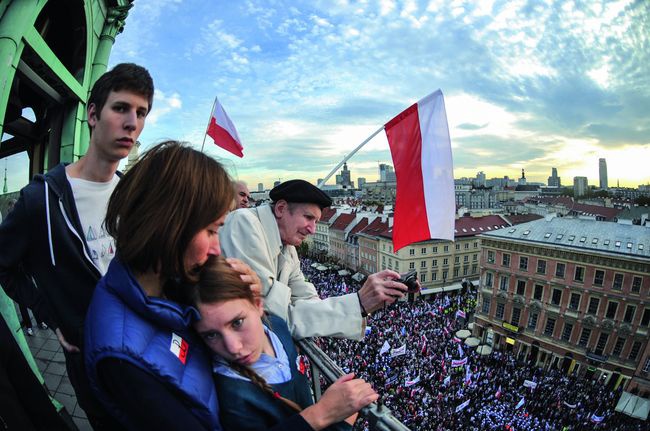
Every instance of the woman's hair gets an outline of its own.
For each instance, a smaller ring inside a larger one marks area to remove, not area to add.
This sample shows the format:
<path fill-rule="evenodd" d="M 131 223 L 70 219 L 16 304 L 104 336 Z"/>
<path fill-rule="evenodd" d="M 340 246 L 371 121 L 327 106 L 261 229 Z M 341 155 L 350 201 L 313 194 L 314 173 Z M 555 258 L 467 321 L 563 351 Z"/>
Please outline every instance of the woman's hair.
<path fill-rule="evenodd" d="M 228 211 L 233 201 L 233 189 L 231 179 L 221 164 L 210 157 L 182 143 L 175 141 L 165 141 L 148 150 L 134 166 L 122 177 L 110 198 L 105 222 L 107 231 L 115 240 L 119 258 L 133 270 L 140 272 L 152 270 L 167 278 L 179 277 L 184 281 L 196 282 L 196 273 L 185 268 L 185 253 L 194 236 Z"/>
<path fill-rule="evenodd" d="M 255 305 L 258 295 L 252 291 L 249 284 L 242 280 L 239 273 L 232 268 L 222 256 L 210 256 L 201 269 L 198 283 L 190 288 L 190 302 L 196 306 L 200 304 L 207 305 L 231 300 L 244 299 Z M 298 412 L 302 410 L 298 404 L 281 396 L 260 376 L 253 369 L 235 362 L 230 362 L 229 366 L 241 375 L 249 379 L 264 392 L 275 398 L 279 399 L 294 411 Z"/>

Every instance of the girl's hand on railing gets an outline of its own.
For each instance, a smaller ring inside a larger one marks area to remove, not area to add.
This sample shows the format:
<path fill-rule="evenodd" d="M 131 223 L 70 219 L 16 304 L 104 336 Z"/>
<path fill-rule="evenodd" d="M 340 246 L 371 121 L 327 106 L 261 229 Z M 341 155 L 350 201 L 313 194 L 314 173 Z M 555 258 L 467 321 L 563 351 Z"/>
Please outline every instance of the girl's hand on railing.
<path fill-rule="evenodd" d="M 316 431 L 338 422 L 345 420 L 362 408 L 378 399 L 378 395 L 369 384 L 362 379 L 355 379 L 354 374 L 350 373 L 342 376 L 333 383 L 325 392 L 317 403 L 307 408 L 300 413 L 303 417 Z"/>

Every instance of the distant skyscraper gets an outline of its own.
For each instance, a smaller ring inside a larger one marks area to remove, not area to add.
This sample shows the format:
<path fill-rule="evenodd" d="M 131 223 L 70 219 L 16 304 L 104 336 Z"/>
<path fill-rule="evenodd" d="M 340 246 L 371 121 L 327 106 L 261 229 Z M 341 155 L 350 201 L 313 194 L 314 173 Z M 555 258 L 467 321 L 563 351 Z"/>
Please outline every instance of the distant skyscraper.
<path fill-rule="evenodd" d="M 561 187 L 561 179 L 557 174 L 557 170 L 556 168 L 552 168 L 552 174 L 548 179 L 548 183 L 547 181 L 548 186 L 555 187 Z"/>
<path fill-rule="evenodd" d="M 599 185 L 601 189 L 607 189 L 608 187 L 608 181 L 607 168 L 606 159 L 604 158 L 600 158 L 599 161 Z"/>
<path fill-rule="evenodd" d="M 348 188 L 351 187 L 351 173 L 348 168 L 346 163 L 344 163 L 343 168 L 341 171 L 340 175 L 336 175 L 336 183 L 344 187 L 344 188 Z"/>
<path fill-rule="evenodd" d="M 357 181 L 357 185 L 359 189 L 362 189 L 363 186 L 366 182 L 366 178 L 362 177 L 358 177 Z"/>
<path fill-rule="evenodd" d="M 258 191 L 260 192 L 264 191 L 264 188 L 263 183 L 258 183 Z"/>
<path fill-rule="evenodd" d="M 395 181 L 396 177 L 395 178 L 395 173 L 392 166 L 387 164 L 380 164 L 379 167 L 379 181 L 384 182 L 391 181 Z"/>
<path fill-rule="evenodd" d="M 278 186 L 281 182 L 282 181 L 275 181 L 274 184 L 273 188 L 274 187 Z"/>
<path fill-rule="evenodd" d="M 478 187 L 485 187 L 486 185 L 486 176 L 484 172 L 483 171 L 479 171 L 476 175 L 476 178 L 474 184 Z"/>
<path fill-rule="evenodd" d="M 588 184 L 587 177 L 586 177 L 576 176 L 578 177 L 574 177 L 573 181 L 574 191 L 574 197 L 578 197 L 583 196 L 585 195 L 588 188 Z"/>

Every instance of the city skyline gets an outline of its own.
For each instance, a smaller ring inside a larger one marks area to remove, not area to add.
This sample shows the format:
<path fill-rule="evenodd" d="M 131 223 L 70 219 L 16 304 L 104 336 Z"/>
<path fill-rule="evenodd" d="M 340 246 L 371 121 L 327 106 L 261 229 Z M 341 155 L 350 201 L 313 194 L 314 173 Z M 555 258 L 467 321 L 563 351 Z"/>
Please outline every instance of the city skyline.
<path fill-rule="evenodd" d="M 568 185 L 575 176 L 586 176 L 591 184 L 598 184 L 598 159 L 607 158 L 609 184 L 633 187 L 650 182 L 645 160 L 650 160 L 650 125 L 646 116 L 650 108 L 650 53 L 643 49 L 650 31 L 650 3 L 638 1 L 568 2 L 539 3 L 487 1 L 476 5 L 445 1 L 305 2 L 301 1 L 229 2 L 218 6 L 196 0 L 138 0 L 130 11 L 123 34 L 117 35 L 108 66 L 127 61 L 142 64 L 151 71 L 157 89 L 151 114 L 141 138 L 143 150 L 164 139 L 186 140 L 200 149 L 213 101 L 216 95 L 237 127 L 244 146 L 244 159 L 238 159 L 206 141 L 206 152 L 223 160 L 235 178 L 254 184 L 301 178 L 314 182 L 326 175 L 364 139 L 411 104 L 439 88 L 444 92 L 454 160 L 454 177 L 472 177 L 480 170 L 492 177 L 518 178 L 523 167 L 529 181 L 545 183 L 553 166 Z M 354 176 L 376 181 L 378 163 L 393 164 L 384 133 L 380 133 L 347 163 Z M 27 182 L 25 153 L 9 158 L 9 190 L 16 190 Z"/>

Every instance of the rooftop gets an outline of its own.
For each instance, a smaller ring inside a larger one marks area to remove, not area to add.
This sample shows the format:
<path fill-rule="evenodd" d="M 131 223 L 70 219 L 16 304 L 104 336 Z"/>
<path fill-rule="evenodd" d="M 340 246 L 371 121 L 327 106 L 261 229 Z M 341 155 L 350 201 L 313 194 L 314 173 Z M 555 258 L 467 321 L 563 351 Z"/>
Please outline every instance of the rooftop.
<path fill-rule="evenodd" d="M 569 217 L 549 217 L 542 219 L 483 234 L 482 236 L 548 244 L 593 252 L 601 252 L 609 254 L 626 255 L 632 257 L 650 258 L 650 228 L 636 225 L 614 223 Z"/>

